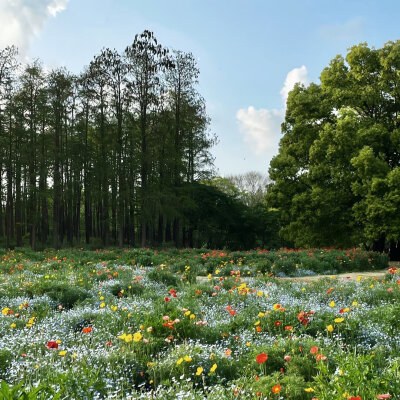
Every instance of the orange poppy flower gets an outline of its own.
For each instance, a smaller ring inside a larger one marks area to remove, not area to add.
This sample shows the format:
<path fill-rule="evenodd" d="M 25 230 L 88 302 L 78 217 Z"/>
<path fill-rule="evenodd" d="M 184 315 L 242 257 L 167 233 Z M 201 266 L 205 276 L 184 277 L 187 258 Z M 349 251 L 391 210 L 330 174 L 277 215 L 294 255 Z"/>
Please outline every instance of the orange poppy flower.
<path fill-rule="evenodd" d="M 260 353 L 256 358 L 256 362 L 259 364 L 265 363 L 267 361 L 268 357 L 269 356 L 265 353 Z"/>
<path fill-rule="evenodd" d="M 280 392 L 281 388 L 281 386 L 279 385 L 274 385 L 272 389 L 272 392 L 275 393 L 275 394 Z"/>

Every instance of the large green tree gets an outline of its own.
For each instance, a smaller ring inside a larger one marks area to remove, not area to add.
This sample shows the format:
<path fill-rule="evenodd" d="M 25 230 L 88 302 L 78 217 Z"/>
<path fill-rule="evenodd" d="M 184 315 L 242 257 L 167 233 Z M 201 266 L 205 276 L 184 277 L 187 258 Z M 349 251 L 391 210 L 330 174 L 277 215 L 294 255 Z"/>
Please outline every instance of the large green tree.
<path fill-rule="evenodd" d="M 319 84 L 312 84 L 307 87 L 297 85 L 289 95 L 285 120 L 282 126 L 283 136 L 280 143 L 279 153 L 270 163 L 270 176 L 274 182 L 269 186 L 267 198 L 270 205 L 280 208 L 283 226 L 281 230 L 282 236 L 300 246 L 347 246 L 365 244 L 381 249 L 395 248 L 400 240 L 398 224 L 400 149 L 399 129 L 400 119 L 400 41 L 386 43 L 382 49 L 369 48 L 365 43 L 350 48 L 345 58 L 337 55 L 322 72 Z"/>

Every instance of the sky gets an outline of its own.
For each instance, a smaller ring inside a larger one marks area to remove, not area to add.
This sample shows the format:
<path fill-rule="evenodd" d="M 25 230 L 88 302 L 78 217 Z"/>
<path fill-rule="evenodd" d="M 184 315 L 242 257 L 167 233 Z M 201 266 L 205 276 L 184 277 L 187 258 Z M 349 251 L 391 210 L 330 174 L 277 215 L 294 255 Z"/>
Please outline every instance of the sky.
<path fill-rule="evenodd" d="M 199 91 L 206 101 L 208 115 L 211 119 L 209 130 L 218 136 L 220 142 L 212 149 L 218 174 L 224 176 L 254 171 L 267 174 L 271 158 L 277 154 L 281 134 L 280 125 L 284 119 L 287 95 L 297 81 L 305 85 L 318 81 L 321 72 L 337 54 L 345 55 L 349 47 L 364 42 L 379 49 L 387 41 L 400 39 L 400 2 L 395 0 L 195 0 L 0 0 L 0 48 L 13 44 L 19 47 L 21 58 L 25 60 L 41 59 L 47 68 L 66 67 L 73 73 L 79 73 L 104 46 L 122 51 L 133 42 L 134 36 L 146 29 L 153 31 L 159 42 L 170 48 L 193 53 L 200 69 Z"/>

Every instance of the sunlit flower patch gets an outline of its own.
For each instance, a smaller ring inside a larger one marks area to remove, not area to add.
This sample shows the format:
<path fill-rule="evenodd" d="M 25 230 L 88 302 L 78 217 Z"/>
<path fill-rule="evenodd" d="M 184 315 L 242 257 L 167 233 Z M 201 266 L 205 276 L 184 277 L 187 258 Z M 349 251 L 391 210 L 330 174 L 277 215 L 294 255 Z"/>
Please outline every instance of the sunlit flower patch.
<path fill-rule="evenodd" d="M 264 270 L 260 267 L 262 260 L 277 260 L 305 255 L 286 251 L 274 254 L 261 251 L 233 254 L 218 252 L 193 253 L 176 251 L 155 253 L 149 250 L 93 252 L 71 251 L 23 254 L 7 253 L 0 261 L 0 364 L 1 394 L 19 387 L 28 394 L 38 389 L 44 399 L 59 394 L 61 398 L 192 399 L 369 399 L 398 398 L 400 394 L 400 348 L 398 338 L 400 334 L 400 301 L 399 268 L 391 267 L 383 277 L 336 278 L 329 269 L 327 277 L 319 280 L 281 279 L 272 269 Z M 353 249 L 339 261 L 361 258 L 363 253 Z M 321 259 L 331 256 L 328 249 L 320 253 Z M 314 250 L 312 259 L 318 258 L 318 251 Z"/>

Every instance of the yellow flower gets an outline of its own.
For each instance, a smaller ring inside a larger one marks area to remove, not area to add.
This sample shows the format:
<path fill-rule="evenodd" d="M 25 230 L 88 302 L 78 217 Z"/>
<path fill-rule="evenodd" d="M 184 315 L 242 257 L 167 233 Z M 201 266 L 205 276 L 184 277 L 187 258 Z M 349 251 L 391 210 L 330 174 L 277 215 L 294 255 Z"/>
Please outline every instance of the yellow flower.
<path fill-rule="evenodd" d="M 195 315 L 193 314 L 191 314 L 190 317 L 190 319 L 195 319 Z"/>
<path fill-rule="evenodd" d="M 10 309 L 7 307 L 3 309 L 2 312 L 3 315 L 8 315 L 8 313 Z"/>
<path fill-rule="evenodd" d="M 314 392 L 315 390 L 313 388 L 310 387 L 303 389 L 307 392 Z"/>
<path fill-rule="evenodd" d="M 337 318 L 333 321 L 336 323 L 340 323 L 344 321 L 344 318 Z"/>
<path fill-rule="evenodd" d="M 350 310 L 350 308 L 346 307 L 348 308 L 344 308 L 343 311 L 344 312 L 349 312 Z"/>
<path fill-rule="evenodd" d="M 104 296 L 102 296 L 101 295 L 100 300 L 104 300 Z"/>
<path fill-rule="evenodd" d="M 215 274 L 219 274 L 220 272 L 220 270 L 218 268 L 215 272 Z"/>
<path fill-rule="evenodd" d="M 124 339 L 126 343 L 128 343 L 132 341 L 132 334 L 127 334 L 129 335 L 126 335 Z"/>
<path fill-rule="evenodd" d="M 263 296 L 263 292 L 262 291 L 258 291 L 257 294 L 257 296 L 261 296 L 259 297 Z"/>
<path fill-rule="evenodd" d="M 258 318 L 259 317 L 261 318 L 265 316 L 265 313 L 261 312 L 258 314 Z"/>
<path fill-rule="evenodd" d="M 61 344 L 63 342 L 59 339 L 56 340 L 57 344 Z"/>
<path fill-rule="evenodd" d="M 371 290 L 374 286 L 374 284 L 371 284 L 370 286 Z"/>
<path fill-rule="evenodd" d="M 12 329 L 16 327 L 16 325 L 17 324 L 13 323 L 10 325 L 10 329 L 11 327 Z"/>
<path fill-rule="evenodd" d="M 279 304 L 274 304 L 273 307 L 274 310 L 277 310 L 281 308 L 281 305 Z"/>
<path fill-rule="evenodd" d="M 176 364 L 179 365 L 184 361 L 183 358 L 181 358 L 177 360 Z"/>
<path fill-rule="evenodd" d="M 118 336 L 119 339 L 124 340 L 125 340 L 125 339 L 127 335 L 124 333 L 123 334 Z"/>
<path fill-rule="evenodd" d="M 77 353 L 73 353 L 71 357 L 74 359 L 77 357 Z"/>
<path fill-rule="evenodd" d="M 259 319 L 258 321 L 255 322 L 254 325 L 255 326 L 259 325 L 260 323 Z"/>
<path fill-rule="evenodd" d="M 63 357 L 64 356 L 66 355 L 67 351 L 63 350 L 64 351 L 60 351 L 59 354 L 59 355 Z"/>
<path fill-rule="evenodd" d="M 142 338 L 142 336 L 140 332 L 136 332 L 134 335 L 134 342 L 139 342 Z"/>
<path fill-rule="evenodd" d="M 202 368 L 201 366 L 197 368 L 196 374 L 197 376 L 201 375 L 203 371 L 203 366 Z"/>
<path fill-rule="evenodd" d="M 192 358 L 190 356 L 186 355 L 185 357 L 184 355 L 184 361 L 188 362 L 192 361 Z"/>
<path fill-rule="evenodd" d="M 357 301 L 353 301 L 352 304 L 354 306 L 358 306 L 358 302 Z"/>
<path fill-rule="evenodd" d="M 306 291 L 306 288 L 304 287 L 303 286 L 302 291 Z"/>
<path fill-rule="evenodd" d="M 187 316 L 191 314 L 191 312 L 189 310 L 185 312 L 184 315 Z"/>
<path fill-rule="evenodd" d="M 110 308 L 112 311 L 116 311 L 118 307 L 119 306 L 115 306 L 114 305 L 110 306 Z"/>
<path fill-rule="evenodd" d="M 100 305 L 100 308 L 104 308 L 106 305 L 103 301 Z"/>
<path fill-rule="evenodd" d="M 328 332 L 332 332 L 334 329 L 332 325 L 328 325 L 326 328 Z"/>
<path fill-rule="evenodd" d="M 250 347 L 251 345 L 250 341 L 249 343 L 248 341 L 246 344 L 247 347 Z"/>
<path fill-rule="evenodd" d="M 210 367 L 210 372 L 215 372 L 216 368 L 217 368 L 217 364 L 215 362 L 211 368 Z"/>
<path fill-rule="evenodd" d="M 334 306 L 335 308 L 335 302 L 333 301 L 332 300 L 329 304 L 329 306 L 333 308 Z"/>

